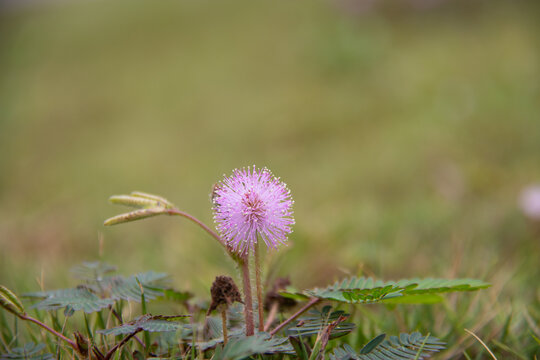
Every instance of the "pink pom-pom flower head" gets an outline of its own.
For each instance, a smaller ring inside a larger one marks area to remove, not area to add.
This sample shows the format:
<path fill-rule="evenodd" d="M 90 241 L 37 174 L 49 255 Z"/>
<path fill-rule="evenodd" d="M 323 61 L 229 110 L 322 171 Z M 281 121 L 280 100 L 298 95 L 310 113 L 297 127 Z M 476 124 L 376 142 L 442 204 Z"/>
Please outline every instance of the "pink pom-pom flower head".
<path fill-rule="evenodd" d="M 292 206 L 294 202 L 286 185 L 273 175 L 267 168 L 258 169 L 254 166 L 239 170 L 235 169 L 230 177 L 224 176 L 223 180 L 215 186 L 213 193 L 213 204 L 214 218 L 218 230 L 223 238 L 237 253 L 244 255 L 255 247 L 259 235 L 268 248 L 277 248 L 279 244 L 286 243 L 288 234 L 292 232 L 292 226 L 295 222 L 293 216 Z"/>

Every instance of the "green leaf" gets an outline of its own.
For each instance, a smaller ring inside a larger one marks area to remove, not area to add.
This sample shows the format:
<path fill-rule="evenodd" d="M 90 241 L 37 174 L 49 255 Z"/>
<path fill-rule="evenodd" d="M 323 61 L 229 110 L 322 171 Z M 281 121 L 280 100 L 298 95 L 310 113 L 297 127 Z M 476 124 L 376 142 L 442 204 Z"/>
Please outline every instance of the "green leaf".
<path fill-rule="evenodd" d="M 386 304 L 434 304 L 442 302 L 444 299 L 444 297 L 438 294 L 431 294 L 427 293 L 423 294 L 404 295 L 387 299 L 383 299 L 382 302 Z"/>
<path fill-rule="evenodd" d="M 372 340 L 358 353 L 348 345 L 346 344 L 341 347 L 335 348 L 333 354 L 329 355 L 331 360 L 347 360 L 351 359 L 364 360 L 370 360 L 374 359 L 381 360 L 393 360 L 398 359 L 403 360 L 424 359 L 430 356 L 434 353 L 444 349 L 445 343 L 434 337 L 430 336 L 423 336 L 417 332 L 410 334 L 403 333 L 398 337 L 393 335 L 384 341 L 384 334 L 377 336 Z"/>
<path fill-rule="evenodd" d="M 324 289 L 316 289 L 305 291 L 310 296 L 323 299 L 351 303 L 371 303 L 380 302 L 381 300 L 400 296 L 403 289 L 396 285 L 391 283 L 386 283 L 380 280 L 374 280 L 371 278 L 359 278 L 353 277 L 334 284 Z"/>
<path fill-rule="evenodd" d="M 253 336 L 247 337 L 230 339 L 225 347 L 218 345 L 216 348 L 213 360 L 239 360 L 255 354 L 292 353 L 292 348 L 287 338 L 276 337 L 272 337 L 267 333 L 258 333 Z"/>
<path fill-rule="evenodd" d="M 120 276 L 108 278 L 104 279 L 101 287 L 108 291 L 110 297 L 117 300 L 121 299 L 131 301 L 141 302 L 141 288 L 138 283 L 137 280 L 139 281 L 143 289 L 146 300 L 152 300 L 163 295 L 163 291 L 168 285 L 169 278 L 168 274 L 151 271 L 130 276 L 128 279 Z"/>
<path fill-rule="evenodd" d="M 106 335 L 114 335 L 129 334 L 140 331 L 157 332 L 163 332 L 176 331 L 180 329 L 185 325 L 177 320 L 190 316 L 188 315 L 164 316 L 153 316 L 148 314 L 140 317 L 132 321 L 110 329 L 99 330 L 96 332 Z"/>
<path fill-rule="evenodd" d="M 287 336 L 306 337 L 316 335 L 327 326 L 336 321 L 341 317 L 347 317 L 350 315 L 341 310 L 330 312 L 332 306 L 325 306 L 320 311 L 316 309 L 311 309 L 306 316 L 299 318 L 295 326 L 289 328 L 285 331 Z M 331 330 L 330 335 L 330 339 L 332 339 L 343 336 L 355 329 L 355 323 L 340 322 L 336 327 Z"/>
<path fill-rule="evenodd" d="M 367 354 L 374 350 L 385 338 L 387 334 L 380 334 L 373 339 L 368 342 L 360 351 L 360 354 Z"/>
<path fill-rule="evenodd" d="M 111 305 L 115 302 L 113 299 L 102 299 L 85 287 L 80 287 L 73 289 L 66 289 L 26 294 L 25 296 L 31 297 L 44 298 L 43 300 L 33 305 L 32 307 L 43 310 L 55 310 L 60 308 L 69 307 L 74 311 L 82 310 L 86 313 L 93 313 Z"/>
<path fill-rule="evenodd" d="M 34 360 L 48 360 L 54 358 L 52 354 L 48 353 L 42 353 L 46 346 L 43 344 L 35 344 L 31 342 L 21 347 L 16 348 L 12 349 L 10 353 L 0 355 L 0 360 L 13 360 L 17 359 Z"/>
<path fill-rule="evenodd" d="M 163 295 L 163 291 L 167 288 L 169 278 L 167 274 L 163 273 L 149 272 L 142 273 L 126 278 L 122 276 L 100 277 L 99 273 L 111 268 L 103 265 L 96 265 L 92 262 L 77 268 L 77 273 L 87 279 L 88 283 L 80 286 L 74 289 L 68 289 L 29 293 L 23 296 L 44 299 L 32 307 L 45 310 L 53 310 L 65 307 L 69 307 L 74 311 L 82 310 L 88 313 L 98 311 L 113 304 L 120 299 L 131 301 L 141 302 L 141 287 L 142 286 L 146 300 L 152 300 Z M 88 273 L 94 267 L 101 270 L 96 270 L 97 276 L 92 276 Z M 140 282 L 141 286 L 137 283 L 137 278 Z"/>
<path fill-rule="evenodd" d="M 430 293 L 442 293 L 460 291 L 474 291 L 492 286 L 489 283 L 475 279 L 446 279 L 428 278 L 424 279 L 414 278 L 415 279 L 401 280 L 396 282 L 397 286 L 404 287 L 403 295 L 414 295 Z"/>
<path fill-rule="evenodd" d="M 0 284 L 0 306 L 10 312 L 14 314 L 23 314 L 25 311 L 23 306 L 21 302 L 15 294 L 10 290 L 4 286 Z"/>
<path fill-rule="evenodd" d="M 188 300 L 193 297 L 193 294 L 187 291 L 179 291 L 172 289 L 167 289 L 163 290 L 163 295 L 164 299 L 177 302 L 184 302 Z"/>
<path fill-rule="evenodd" d="M 358 303 L 375 303 L 379 302 L 394 303 L 433 303 L 442 300 L 437 294 L 458 291 L 473 291 L 488 287 L 491 285 L 480 280 L 470 279 L 435 279 L 431 278 L 423 279 L 408 279 L 397 281 L 385 281 L 361 277 L 360 278 L 352 277 L 343 280 L 323 289 L 317 288 L 303 292 L 310 296 L 323 299 L 357 304 Z M 282 292 L 283 296 L 299 296 L 295 293 Z"/>
<path fill-rule="evenodd" d="M 304 294 L 300 291 L 293 287 L 289 286 L 283 291 L 280 291 L 279 294 L 284 297 L 292 299 L 298 302 L 302 302 L 308 300 L 309 298 L 310 297 Z"/>

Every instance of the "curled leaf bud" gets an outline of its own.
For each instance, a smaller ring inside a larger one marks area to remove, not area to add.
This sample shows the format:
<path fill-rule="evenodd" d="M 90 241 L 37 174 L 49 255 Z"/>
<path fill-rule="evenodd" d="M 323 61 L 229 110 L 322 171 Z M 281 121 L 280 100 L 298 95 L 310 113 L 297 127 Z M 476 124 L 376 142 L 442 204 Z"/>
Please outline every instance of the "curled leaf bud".
<path fill-rule="evenodd" d="M 0 285 L 0 306 L 6 310 L 18 316 L 25 313 L 24 307 L 21 302 L 17 296 L 10 290 L 4 286 Z"/>
<path fill-rule="evenodd" d="M 224 307 L 226 308 L 236 301 L 242 303 L 241 293 L 231 277 L 225 276 L 217 276 L 211 287 L 211 295 L 212 301 L 208 310 L 208 314 L 215 309 L 218 309 Z"/>
<path fill-rule="evenodd" d="M 170 210 L 174 208 L 174 205 L 164 198 L 160 196 L 139 192 L 133 192 L 129 195 L 116 195 L 109 198 L 110 202 L 117 204 L 135 208 L 138 209 L 131 212 L 118 215 L 108 219 L 103 224 L 107 226 L 133 221 L 167 213 Z"/>

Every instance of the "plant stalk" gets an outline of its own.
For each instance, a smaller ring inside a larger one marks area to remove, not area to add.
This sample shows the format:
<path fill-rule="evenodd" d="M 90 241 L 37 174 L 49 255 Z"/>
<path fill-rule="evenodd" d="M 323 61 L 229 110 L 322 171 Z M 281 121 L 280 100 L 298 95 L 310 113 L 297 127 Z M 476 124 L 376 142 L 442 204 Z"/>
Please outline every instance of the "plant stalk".
<path fill-rule="evenodd" d="M 247 252 L 242 261 L 241 266 L 243 282 L 244 298 L 244 308 L 246 328 L 246 336 L 250 336 L 254 335 L 253 305 L 252 302 L 252 294 L 250 277 L 249 264 L 249 248 Z"/>
<path fill-rule="evenodd" d="M 260 253 L 258 241 L 255 245 L 254 256 L 255 264 L 256 286 L 258 305 L 258 315 L 259 317 L 258 328 L 260 332 L 264 331 L 264 323 L 263 300 L 262 295 L 261 274 Z"/>
<path fill-rule="evenodd" d="M 226 308 L 225 308 L 221 310 L 222 324 L 223 337 L 224 341 L 223 345 L 225 346 L 226 345 L 228 341 L 227 324 L 227 312 Z"/>

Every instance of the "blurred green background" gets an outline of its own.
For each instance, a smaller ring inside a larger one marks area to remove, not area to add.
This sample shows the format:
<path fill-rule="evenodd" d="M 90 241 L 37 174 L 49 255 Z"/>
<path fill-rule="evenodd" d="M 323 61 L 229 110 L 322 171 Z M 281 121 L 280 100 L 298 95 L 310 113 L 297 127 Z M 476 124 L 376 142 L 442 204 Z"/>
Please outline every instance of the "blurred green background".
<path fill-rule="evenodd" d="M 524 186 L 540 181 L 540 10 L 536 1 L 289 1 L 273 2 L 227 1 L 71 1 L 23 3 L 3 0 L 0 14 L 0 282 L 19 292 L 37 289 L 36 278 L 43 276 L 47 289 L 73 285 L 66 273 L 75 263 L 99 258 L 99 237 L 103 239 L 103 258 L 127 274 L 152 269 L 172 274 L 175 286 L 204 295 L 215 275 L 235 272 L 217 244 L 199 228 L 179 218 L 162 217 L 104 229 L 102 221 L 125 210 L 107 203 L 108 196 L 138 190 L 162 195 L 209 224 L 213 223 L 209 195 L 213 184 L 234 168 L 250 165 L 267 166 L 288 184 L 295 200 L 296 227 L 288 246 L 266 260 L 279 264 L 279 274 L 290 275 L 296 287 L 322 285 L 348 274 L 364 274 L 386 279 L 402 277 L 478 277 L 495 284 L 490 293 L 504 314 L 539 303 L 540 231 L 520 213 L 516 198 Z"/>

